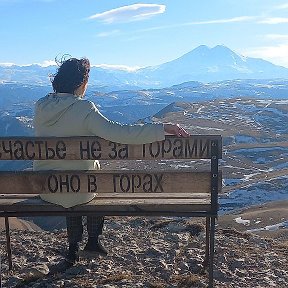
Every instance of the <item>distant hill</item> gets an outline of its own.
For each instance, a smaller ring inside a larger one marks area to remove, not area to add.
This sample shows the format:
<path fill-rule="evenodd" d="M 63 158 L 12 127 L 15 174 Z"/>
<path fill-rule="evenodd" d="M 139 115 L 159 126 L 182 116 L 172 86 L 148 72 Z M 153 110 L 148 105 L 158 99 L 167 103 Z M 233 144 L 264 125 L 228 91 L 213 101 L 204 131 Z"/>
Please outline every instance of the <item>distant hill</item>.
<path fill-rule="evenodd" d="M 15 230 L 38 231 L 42 231 L 42 229 L 38 226 L 32 222 L 22 219 L 14 217 L 9 217 L 9 226 L 11 230 Z M 1 217 L 0 222 L 0 231 L 6 230 L 5 229 L 5 227 L 4 218 Z"/>
<path fill-rule="evenodd" d="M 94 85 L 98 86 L 98 91 L 106 92 L 116 90 L 127 90 L 143 88 L 161 88 L 189 81 L 212 82 L 217 81 L 237 79 L 263 79 L 288 78 L 288 68 L 276 65 L 262 59 L 245 57 L 236 53 L 227 47 L 220 45 L 210 48 L 204 45 L 202 45 L 178 58 L 169 62 L 156 66 L 147 67 L 134 71 L 127 71 L 96 67 L 92 67 L 89 81 L 90 85 Z M 14 66 L 0 66 L 0 83 L 11 82 L 16 82 L 24 84 L 37 84 L 46 85 L 50 84 L 49 75 L 56 73 L 57 66 L 42 67 L 38 65 L 22 66 L 12 65 Z"/>
<path fill-rule="evenodd" d="M 201 102 L 216 99 L 241 98 L 248 97 L 255 99 L 288 99 L 288 80 L 282 79 L 267 80 L 260 79 L 258 80 L 229 80 L 217 82 L 204 83 L 193 81 L 186 82 L 165 88 L 157 89 L 144 89 L 111 91 L 106 93 L 98 91 L 99 86 L 90 85 L 88 88 L 86 98 L 93 101 L 104 115 L 113 120 L 125 123 L 131 123 L 146 118 L 155 114 L 167 106 L 174 102 Z M 31 129 L 33 114 L 34 103 L 40 98 L 51 92 L 51 87 L 47 85 L 31 85 L 16 83 L 5 83 L 0 86 L 0 135 L 4 136 L 9 135 L 30 135 L 34 132 Z"/>

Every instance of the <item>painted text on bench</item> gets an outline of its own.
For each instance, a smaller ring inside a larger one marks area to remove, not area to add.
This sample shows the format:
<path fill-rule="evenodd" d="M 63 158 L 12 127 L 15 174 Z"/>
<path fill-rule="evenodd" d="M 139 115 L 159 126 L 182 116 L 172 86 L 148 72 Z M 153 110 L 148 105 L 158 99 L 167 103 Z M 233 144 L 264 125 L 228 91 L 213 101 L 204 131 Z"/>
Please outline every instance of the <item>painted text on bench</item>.
<path fill-rule="evenodd" d="M 99 181 L 99 180 L 96 174 L 87 174 L 82 177 L 76 174 L 57 174 L 59 175 L 53 174 L 49 175 L 47 179 L 47 188 L 49 192 L 54 193 L 64 193 L 68 192 L 75 193 L 80 192 L 81 189 L 89 193 L 101 192 L 102 185 L 111 188 L 108 188 L 110 192 L 121 193 L 134 193 L 138 192 L 153 193 L 160 193 L 164 192 L 163 183 L 163 174 L 151 174 L 147 173 L 145 174 L 111 174 L 109 181 Z"/>
<path fill-rule="evenodd" d="M 72 159 L 87 160 L 89 159 L 94 160 L 109 159 L 113 160 L 138 159 L 171 159 L 184 158 L 186 159 L 207 156 L 210 154 L 210 145 L 211 141 L 209 139 L 177 138 L 167 138 L 162 141 L 140 145 L 135 145 L 121 144 L 101 139 L 97 140 L 83 140 L 81 139 L 72 143 L 64 138 L 56 141 L 43 140 L 30 138 L 31 139 L 21 139 L 0 141 L 0 159 L 14 160 L 67 160 Z"/>

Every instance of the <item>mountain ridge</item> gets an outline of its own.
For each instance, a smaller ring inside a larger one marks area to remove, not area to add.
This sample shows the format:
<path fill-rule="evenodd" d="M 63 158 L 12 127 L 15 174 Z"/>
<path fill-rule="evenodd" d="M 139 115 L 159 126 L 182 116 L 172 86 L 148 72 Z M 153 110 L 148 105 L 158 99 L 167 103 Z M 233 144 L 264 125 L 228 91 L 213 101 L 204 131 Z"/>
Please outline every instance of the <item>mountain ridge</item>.
<path fill-rule="evenodd" d="M 253 58 L 244 56 L 237 53 L 222 44 L 211 48 L 205 45 L 201 45 L 187 53 L 171 61 L 155 66 L 151 66 L 132 71 L 128 71 L 98 67 L 92 65 L 90 76 L 90 84 L 101 87 L 108 86 L 115 86 L 116 89 L 133 89 L 141 87 L 144 88 L 162 88 L 189 81 L 210 82 L 238 79 L 265 79 L 288 78 L 288 68 L 274 64 L 268 61 L 258 58 Z M 49 75 L 56 72 L 57 66 L 49 66 L 43 67 L 37 64 L 21 66 L 14 65 L 8 66 L 0 66 L 0 83 L 13 82 L 17 82 L 25 84 L 49 84 Z"/>

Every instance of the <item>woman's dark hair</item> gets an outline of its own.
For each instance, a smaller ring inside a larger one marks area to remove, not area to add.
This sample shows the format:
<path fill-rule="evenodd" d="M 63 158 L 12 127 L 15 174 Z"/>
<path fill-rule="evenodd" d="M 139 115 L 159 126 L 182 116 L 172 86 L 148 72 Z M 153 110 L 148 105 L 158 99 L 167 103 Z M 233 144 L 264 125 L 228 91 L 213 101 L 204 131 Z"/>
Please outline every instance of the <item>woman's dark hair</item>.
<path fill-rule="evenodd" d="M 54 92 L 59 93 L 68 93 L 73 94 L 75 90 L 79 87 L 86 81 L 88 81 L 90 69 L 90 61 L 86 58 L 77 59 L 75 58 L 71 58 L 60 62 L 60 66 L 56 74 L 52 76 L 52 85 Z"/>

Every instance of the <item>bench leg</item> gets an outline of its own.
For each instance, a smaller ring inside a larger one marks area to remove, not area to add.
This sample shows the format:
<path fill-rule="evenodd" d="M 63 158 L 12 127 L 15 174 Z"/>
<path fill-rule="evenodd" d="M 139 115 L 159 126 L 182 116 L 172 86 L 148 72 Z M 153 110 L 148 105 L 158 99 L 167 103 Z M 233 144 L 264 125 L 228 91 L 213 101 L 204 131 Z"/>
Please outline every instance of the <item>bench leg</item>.
<path fill-rule="evenodd" d="M 2 262 L 1 253 L 0 256 L 0 288 L 2 288 Z"/>
<path fill-rule="evenodd" d="M 215 217 L 211 217 L 210 219 L 209 217 L 210 223 L 210 230 L 209 241 L 210 239 L 209 248 L 209 253 L 210 251 L 209 260 L 209 283 L 208 287 L 211 288 L 213 287 L 213 281 L 214 277 L 213 273 L 214 255 L 214 251 L 215 233 Z"/>
<path fill-rule="evenodd" d="M 9 270 L 12 270 L 12 256 L 11 247 L 10 234 L 9 219 L 6 215 L 5 220 L 5 224 L 6 238 L 7 252 L 8 258 Z"/>
<path fill-rule="evenodd" d="M 213 262 L 214 256 L 214 251 L 215 231 L 215 217 L 206 217 L 206 241 L 205 256 L 203 264 L 204 269 L 208 268 L 209 283 L 208 287 L 211 288 L 213 287 L 213 266 L 214 260 Z"/>
<path fill-rule="evenodd" d="M 209 260 L 210 256 L 209 258 L 210 253 L 209 249 L 210 245 L 210 236 L 209 238 L 210 230 L 210 218 L 208 217 L 206 217 L 206 232 L 205 237 L 206 241 L 205 252 L 205 256 L 203 264 L 203 268 L 206 269 L 208 267 L 209 263 Z"/>

